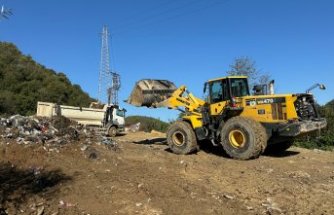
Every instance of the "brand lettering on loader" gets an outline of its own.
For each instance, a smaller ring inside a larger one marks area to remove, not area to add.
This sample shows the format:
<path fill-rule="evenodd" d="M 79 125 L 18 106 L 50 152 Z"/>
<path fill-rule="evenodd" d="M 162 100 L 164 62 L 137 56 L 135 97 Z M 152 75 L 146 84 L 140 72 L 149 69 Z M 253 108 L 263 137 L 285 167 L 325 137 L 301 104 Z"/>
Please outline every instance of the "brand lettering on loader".
<path fill-rule="evenodd" d="M 266 98 L 266 99 L 257 100 L 257 104 L 270 104 L 274 103 L 274 99 L 270 98 Z"/>
<path fill-rule="evenodd" d="M 256 99 L 246 100 L 246 105 L 248 106 L 252 106 L 266 104 L 280 103 L 284 103 L 286 102 L 284 97 L 281 97 L 277 98 L 266 98 Z"/>

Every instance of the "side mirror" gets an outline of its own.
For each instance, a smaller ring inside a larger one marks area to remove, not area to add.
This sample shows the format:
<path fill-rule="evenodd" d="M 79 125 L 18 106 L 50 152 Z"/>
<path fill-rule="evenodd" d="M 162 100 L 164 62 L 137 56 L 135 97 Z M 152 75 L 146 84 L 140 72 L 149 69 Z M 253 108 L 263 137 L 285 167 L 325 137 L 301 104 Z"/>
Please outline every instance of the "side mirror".
<path fill-rule="evenodd" d="M 207 82 L 204 84 L 203 93 L 204 95 L 206 92 L 208 83 Z"/>
<path fill-rule="evenodd" d="M 320 84 L 319 83 L 312 85 L 308 90 L 307 88 L 306 93 L 310 93 L 311 91 L 312 90 L 318 87 L 319 89 L 323 90 L 327 89 L 326 88 L 324 84 Z"/>

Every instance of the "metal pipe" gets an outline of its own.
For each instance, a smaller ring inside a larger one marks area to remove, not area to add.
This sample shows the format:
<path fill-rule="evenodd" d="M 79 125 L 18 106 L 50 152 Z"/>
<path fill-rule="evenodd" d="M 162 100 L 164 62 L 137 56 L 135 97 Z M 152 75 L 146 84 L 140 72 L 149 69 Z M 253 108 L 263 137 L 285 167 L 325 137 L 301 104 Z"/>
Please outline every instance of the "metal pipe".
<path fill-rule="evenodd" d="M 271 80 L 268 85 L 269 85 L 269 94 L 272 95 L 274 94 L 274 80 Z"/>
<path fill-rule="evenodd" d="M 326 88 L 324 84 L 317 83 L 313 85 L 305 91 L 307 92 L 305 93 L 310 93 L 310 91 L 318 87 L 320 88 L 318 89 L 325 90 Z"/>

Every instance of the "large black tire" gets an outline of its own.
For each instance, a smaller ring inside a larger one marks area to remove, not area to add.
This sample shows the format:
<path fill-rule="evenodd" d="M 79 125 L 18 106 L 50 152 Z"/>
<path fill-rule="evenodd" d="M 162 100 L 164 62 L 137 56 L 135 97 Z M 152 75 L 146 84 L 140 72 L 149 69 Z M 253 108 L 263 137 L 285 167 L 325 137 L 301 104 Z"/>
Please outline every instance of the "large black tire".
<path fill-rule="evenodd" d="M 226 153 L 231 157 L 236 159 L 245 160 L 259 157 L 264 151 L 266 147 L 267 143 L 267 136 L 265 128 L 258 122 L 252 119 L 239 116 L 237 116 L 228 120 L 223 127 L 221 133 L 221 143 Z"/>
<path fill-rule="evenodd" d="M 114 126 L 110 126 L 108 130 L 108 136 L 111 137 L 115 137 L 117 134 L 117 128 Z"/>
<path fill-rule="evenodd" d="M 292 146 L 294 142 L 294 139 L 289 139 L 291 140 L 285 140 L 287 141 L 277 143 L 269 144 L 268 145 L 265 151 L 266 154 L 278 154 L 282 153 Z"/>
<path fill-rule="evenodd" d="M 171 150 L 176 154 L 188 154 L 196 151 L 199 149 L 196 136 L 192 127 L 188 122 L 182 121 L 178 121 L 174 123 L 168 128 L 167 135 L 167 142 Z"/>

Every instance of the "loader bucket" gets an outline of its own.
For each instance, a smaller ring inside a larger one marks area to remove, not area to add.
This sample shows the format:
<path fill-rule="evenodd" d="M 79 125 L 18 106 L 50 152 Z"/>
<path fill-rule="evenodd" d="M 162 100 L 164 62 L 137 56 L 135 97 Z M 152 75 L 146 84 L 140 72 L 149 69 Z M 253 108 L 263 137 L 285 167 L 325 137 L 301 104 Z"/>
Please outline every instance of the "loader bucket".
<path fill-rule="evenodd" d="M 139 81 L 138 81 L 132 91 L 127 101 L 126 102 L 132 105 L 140 107 L 142 106 L 151 107 L 156 107 L 156 104 L 165 100 L 168 99 L 177 88 L 176 87 L 173 83 L 167 80 L 158 80 L 148 79 L 144 79 Z"/>

